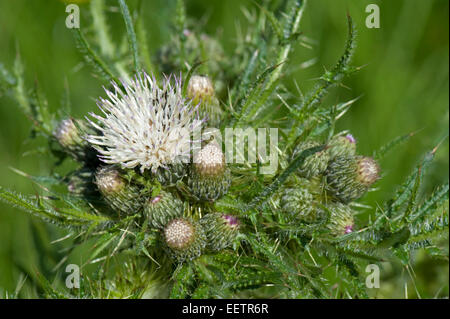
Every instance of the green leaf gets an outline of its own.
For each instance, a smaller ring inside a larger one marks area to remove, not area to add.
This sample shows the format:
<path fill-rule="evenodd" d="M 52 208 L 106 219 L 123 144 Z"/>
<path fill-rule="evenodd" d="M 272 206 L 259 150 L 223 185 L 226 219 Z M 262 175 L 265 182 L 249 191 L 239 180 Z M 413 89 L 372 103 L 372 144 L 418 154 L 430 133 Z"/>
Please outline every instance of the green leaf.
<path fill-rule="evenodd" d="M 92 15 L 93 21 L 93 29 L 96 33 L 96 37 L 98 41 L 101 52 L 102 55 L 110 58 L 114 57 L 115 50 L 116 50 L 114 45 L 109 34 L 108 26 L 106 22 L 105 14 L 104 13 L 106 9 L 104 0 L 90 0 L 90 10 Z"/>
<path fill-rule="evenodd" d="M 38 196 L 36 197 L 34 201 L 28 197 L 0 187 L 0 199 L 9 204 L 15 207 L 23 210 L 48 222 L 57 224 L 61 226 L 80 226 L 92 224 L 99 224 L 110 220 L 106 217 L 84 212 L 73 208 L 61 208 L 51 207 L 46 200 Z"/>
<path fill-rule="evenodd" d="M 203 62 L 201 61 L 197 62 L 196 62 L 189 70 L 184 80 L 182 90 L 183 96 L 186 96 L 187 89 L 189 82 L 190 78 L 191 78 L 195 71 Z"/>
<path fill-rule="evenodd" d="M 125 22 L 128 40 L 133 57 L 134 66 L 136 73 L 140 72 L 141 70 L 139 58 L 139 53 L 138 46 L 136 38 L 136 35 L 132 21 L 128 7 L 125 2 L 124 0 L 118 0 L 119 2 L 120 8 Z"/>
<path fill-rule="evenodd" d="M 435 209 L 445 201 L 449 199 L 449 183 L 447 183 L 438 188 L 421 206 L 417 206 L 411 216 L 410 219 L 411 222 L 415 222 L 423 218 L 423 217 L 431 212 L 431 210 Z"/>
<path fill-rule="evenodd" d="M 407 242 L 411 234 L 411 233 L 408 227 L 405 227 L 400 230 L 394 233 L 392 233 L 386 236 L 378 245 L 381 248 L 385 248 L 396 247 Z"/>
<path fill-rule="evenodd" d="M 410 139 L 411 137 L 415 135 L 415 134 L 416 133 L 412 132 L 396 138 L 385 145 L 384 145 L 378 150 L 373 153 L 373 158 L 378 161 L 382 159 L 391 151 L 396 147 L 404 143 Z"/>
<path fill-rule="evenodd" d="M 113 81 L 117 83 L 121 83 L 120 82 L 108 65 L 104 62 L 90 46 L 83 34 L 79 28 L 74 28 L 73 31 L 78 50 L 81 52 L 86 62 L 91 65 L 94 69 L 104 80 L 109 82 Z"/>

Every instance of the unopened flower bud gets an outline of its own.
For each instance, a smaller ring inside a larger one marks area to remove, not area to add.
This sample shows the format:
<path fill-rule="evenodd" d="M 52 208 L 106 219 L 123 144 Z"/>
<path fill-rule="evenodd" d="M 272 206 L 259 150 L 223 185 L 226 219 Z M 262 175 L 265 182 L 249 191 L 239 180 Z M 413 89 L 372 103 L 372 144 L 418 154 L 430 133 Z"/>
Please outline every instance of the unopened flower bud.
<path fill-rule="evenodd" d="M 322 217 L 323 212 L 319 204 L 318 204 L 320 200 L 318 191 L 312 189 L 313 184 L 306 179 L 302 179 L 295 187 L 286 188 L 283 192 L 280 201 L 280 205 L 283 212 L 285 213 L 288 220 L 298 220 L 304 222 L 311 223 L 316 221 Z"/>
<path fill-rule="evenodd" d="M 110 166 L 100 168 L 96 173 L 95 180 L 98 189 L 103 196 L 106 202 L 113 208 L 123 213 L 130 214 L 136 214 L 142 207 L 143 203 L 143 199 L 137 186 L 130 183 L 123 177 L 117 168 Z"/>
<path fill-rule="evenodd" d="M 194 157 L 194 162 L 192 166 L 191 175 L 188 180 L 188 184 L 193 194 L 200 200 L 215 200 L 224 195 L 228 191 L 231 181 L 231 177 L 230 172 L 225 163 L 225 157 L 219 145 L 214 141 L 209 143 L 198 152 Z"/>
<path fill-rule="evenodd" d="M 209 102 L 215 95 L 214 87 L 212 82 L 210 78 L 206 76 L 193 75 L 190 79 L 188 84 L 187 91 L 188 98 L 193 100 L 194 104 L 196 104 L 202 101 Z"/>
<path fill-rule="evenodd" d="M 187 89 L 187 94 L 188 98 L 193 100 L 194 105 L 199 104 L 200 117 L 206 119 L 209 125 L 214 127 L 220 125 L 220 119 L 222 114 L 222 110 L 218 101 L 215 94 L 214 86 L 210 78 L 206 76 L 194 75 L 190 78 Z"/>
<path fill-rule="evenodd" d="M 174 196 L 169 192 L 161 191 L 159 194 L 147 200 L 144 206 L 144 213 L 147 217 L 151 226 L 157 228 L 162 229 L 171 220 L 183 216 L 183 202 L 178 198 Z"/>
<path fill-rule="evenodd" d="M 93 198 L 99 196 L 98 191 L 96 186 L 94 182 L 95 176 L 92 170 L 84 168 L 79 170 L 78 170 L 71 174 L 67 179 L 67 188 L 70 193 L 76 196 L 82 196 L 86 198 Z"/>
<path fill-rule="evenodd" d="M 361 156 L 352 157 L 340 156 L 331 161 L 326 171 L 328 187 L 330 193 L 343 203 L 347 203 L 357 199 L 364 195 L 372 184 L 378 180 L 380 176 L 380 168 L 377 162 L 373 158 Z"/>
<path fill-rule="evenodd" d="M 307 157 L 299 168 L 298 172 L 300 176 L 304 177 L 309 179 L 321 174 L 324 173 L 327 167 L 329 159 L 329 153 L 325 150 L 323 150 L 318 152 Z M 305 150 L 314 147 L 320 146 L 321 144 L 317 142 L 311 141 L 307 141 L 302 143 L 295 149 L 293 153 L 293 157 L 298 155 Z"/>
<path fill-rule="evenodd" d="M 71 118 L 69 118 L 61 121 L 56 128 L 54 132 L 55 137 L 62 146 L 67 148 L 78 145 L 83 142 L 82 138 L 80 137 L 80 133 L 79 129 Z"/>
<path fill-rule="evenodd" d="M 329 203 L 326 207 L 330 214 L 329 217 L 329 221 L 327 227 L 330 231 L 333 236 L 340 236 L 351 233 L 355 230 L 354 220 L 353 216 L 354 212 L 350 207 L 344 204 L 340 203 Z"/>
<path fill-rule="evenodd" d="M 357 177 L 360 182 L 365 185 L 369 186 L 376 182 L 380 177 L 380 168 L 378 164 L 373 158 L 369 157 L 359 157 L 357 160 L 357 164 L 358 172 Z"/>
<path fill-rule="evenodd" d="M 71 118 L 67 118 L 59 122 L 54 131 L 53 130 L 53 135 L 65 152 L 72 156 L 75 160 L 87 163 L 92 165 L 96 164 L 98 160 L 96 156 L 96 152 L 92 148 L 83 138 L 88 130 L 86 123 L 80 120 L 75 120 Z"/>
<path fill-rule="evenodd" d="M 202 226 L 198 223 L 190 219 L 184 218 L 177 218 L 170 221 L 165 227 L 163 233 L 165 243 L 171 256 L 179 262 L 191 260 L 201 255 L 206 245 L 207 239 Z"/>
<path fill-rule="evenodd" d="M 236 240 L 240 224 L 239 220 L 235 216 L 227 214 L 219 213 L 210 213 L 201 218 L 199 223 L 204 227 L 208 241 L 208 247 L 215 251 L 219 251 L 228 247 L 232 245 L 235 240 Z"/>
<path fill-rule="evenodd" d="M 334 159 L 335 157 L 342 156 L 354 156 L 356 152 L 356 140 L 350 133 L 345 135 L 338 135 L 333 137 L 328 144 L 328 148 L 327 149 L 330 155 L 330 159 Z"/>

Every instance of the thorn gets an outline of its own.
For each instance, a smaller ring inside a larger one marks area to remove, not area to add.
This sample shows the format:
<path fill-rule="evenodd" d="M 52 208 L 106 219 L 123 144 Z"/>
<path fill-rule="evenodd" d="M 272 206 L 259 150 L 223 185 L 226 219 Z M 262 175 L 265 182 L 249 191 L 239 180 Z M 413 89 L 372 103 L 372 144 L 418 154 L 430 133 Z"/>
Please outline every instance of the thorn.
<path fill-rule="evenodd" d="M 440 142 L 434 147 L 431 153 L 433 155 L 435 154 L 437 150 L 440 146 L 445 140 L 446 139 L 448 138 L 448 134 L 443 138 L 442 138 Z"/>

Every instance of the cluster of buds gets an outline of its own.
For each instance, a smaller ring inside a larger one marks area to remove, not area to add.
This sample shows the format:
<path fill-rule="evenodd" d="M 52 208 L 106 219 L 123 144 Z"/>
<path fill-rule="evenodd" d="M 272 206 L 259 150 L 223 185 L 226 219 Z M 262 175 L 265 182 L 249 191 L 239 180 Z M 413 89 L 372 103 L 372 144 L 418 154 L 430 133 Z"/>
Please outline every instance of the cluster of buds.
<path fill-rule="evenodd" d="M 232 245 L 236 240 L 240 224 L 236 216 L 219 213 L 209 213 L 196 222 L 193 218 L 178 217 L 167 222 L 163 229 L 163 234 L 164 244 L 170 255 L 179 262 L 191 260 L 201 255 L 205 250 L 216 251 L 222 250 Z"/>
<path fill-rule="evenodd" d="M 327 228 L 336 236 L 345 234 L 354 230 L 353 210 L 347 204 L 362 197 L 380 177 L 380 167 L 374 159 L 356 154 L 356 139 L 350 134 L 341 133 L 331 138 L 324 149 L 306 158 L 297 171 L 298 176 L 295 185 L 284 189 L 280 199 L 280 205 L 283 212 L 293 220 L 309 223 L 317 222 L 323 216 L 325 211 L 329 212 L 329 221 Z M 304 141 L 294 151 L 294 156 L 305 150 L 322 144 L 315 141 Z M 323 179 L 324 184 L 316 182 Z"/>
<path fill-rule="evenodd" d="M 91 121 L 87 123 L 69 118 L 61 121 L 54 131 L 54 137 L 63 149 L 83 165 L 66 178 L 68 189 L 73 195 L 87 197 L 93 195 L 88 201 L 103 211 L 105 203 L 110 209 L 113 217 L 130 216 L 143 216 L 138 220 L 143 221 L 154 231 L 158 232 L 163 245 L 172 257 L 180 263 L 200 256 L 205 250 L 216 251 L 229 247 L 236 239 L 240 223 L 235 216 L 212 212 L 204 214 L 201 219 L 189 209 L 192 200 L 196 202 L 216 200 L 228 192 L 231 182 L 231 173 L 225 162 L 225 157 L 220 146 L 214 141 L 210 142 L 194 155 L 193 163 L 189 164 L 184 161 L 190 154 L 186 147 L 192 130 L 202 126 L 203 121 L 197 119 L 196 109 L 198 104 L 203 117 L 218 120 L 220 109 L 211 80 L 203 76 L 193 76 L 188 84 L 187 97 L 182 96 L 181 79 L 176 79 L 173 85 L 168 78 L 162 86 L 158 86 L 155 79 L 144 73 L 137 76 L 135 81 L 125 84 L 125 90 L 121 91 L 116 83 L 112 83 L 115 91 L 107 91 L 109 99 L 99 99 L 104 117 L 91 114 L 98 122 Z M 181 184 L 191 191 L 187 197 L 177 190 Z M 95 161 L 88 160 L 93 153 Z M 152 105 L 144 109 L 142 105 Z M 100 196 L 103 200 L 95 201 Z"/>

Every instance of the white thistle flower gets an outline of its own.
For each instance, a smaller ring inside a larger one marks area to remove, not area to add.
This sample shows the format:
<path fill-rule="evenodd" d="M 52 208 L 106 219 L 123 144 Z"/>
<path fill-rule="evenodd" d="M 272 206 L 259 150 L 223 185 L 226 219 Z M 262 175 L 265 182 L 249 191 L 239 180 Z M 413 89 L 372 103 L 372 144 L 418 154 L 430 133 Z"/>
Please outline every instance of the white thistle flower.
<path fill-rule="evenodd" d="M 174 85 L 171 84 L 170 77 L 165 79 L 161 89 L 157 84 L 155 79 L 142 72 L 130 84 L 122 82 L 123 90 L 113 81 L 114 92 L 109 90 L 105 89 L 108 99 L 101 98 L 97 103 L 104 116 L 103 117 L 90 113 L 91 116 L 98 120 L 98 124 L 89 121 L 102 133 L 98 135 L 88 135 L 87 140 L 99 151 L 101 160 L 109 164 L 118 164 L 125 168 L 139 167 L 142 173 L 146 168 L 154 172 L 161 167 L 167 169 L 167 165 L 190 161 L 191 151 L 191 135 L 196 130 L 201 129 L 202 123 L 196 115 L 197 107 L 192 107 L 191 102 L 182 98 L 181 79 L 174 77 Z M 199 143 L 192 142 L 194 147 Z"/>

